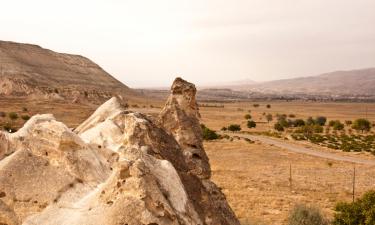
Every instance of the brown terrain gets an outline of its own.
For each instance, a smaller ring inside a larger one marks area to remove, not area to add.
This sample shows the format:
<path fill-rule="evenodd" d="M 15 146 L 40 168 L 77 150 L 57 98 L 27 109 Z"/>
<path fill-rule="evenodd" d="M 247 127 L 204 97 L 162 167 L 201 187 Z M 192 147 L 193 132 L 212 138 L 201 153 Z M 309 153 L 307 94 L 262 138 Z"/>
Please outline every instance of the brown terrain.
<path fill-rule="evenodd" d="M 124 221 L 130 215 L 146 224 L 173 224 L 173 217 L 181 224 L 195 224 L 199 220 L 204 224 L 237 224 L 230 207 L 243 225 L 265 224 L 284 225 L 290 211 L 295 204 L 302 203 L 319 206 L 328 218 L 332 218 L 334 205 L 340 201 L 352 201 L 352 179 L 354 164 L 356 168 L 355 198 L 359 197 L 366 191 L 375 188 L 375 166 L 360 161 L 375 161 L 374 155 L 362 152 L 345 152 L 330 149 L 306 142 L 262 136 L 250 143 L 241 138 L 226 139 L 202 142 L 197 126 L 199 122 L 216 131 L 230 124 L 239 123 L 244 130 L 257 134 L 272 130 L 275 119 L 268 123 L 264 114 L 294 114 L 296 118 L 305 119 L 310 116 L 326 116 L 329 120 L 338 119 L 342 121 L 366 118 L 375 123 L 375 105 L 370 103 L 266 100 L 256 101 L 245 99 L 240 102 L 226 101 L 212 102 L 198 96 L 200 117 L 198 123 L 198 108 L 195 102 L 195 93 L 190 84 L 181 86 L 178 81 L 171 91 L 163 91 L 160 98 L 143 98 L 143 94 L 136 94 L 124 85 L 126 92 L 120 92 L 85 96 L 84 92 L 77 95 L 65 94 L 57 98 L 51 96 L 60 93 L 66 93 L 62 87 L 52 94 L 35 80 L 36 84 L 16 87 L 27 87 L 0 96 L 0 112 L 5 112 L 5 116 L 0 118 L 0 126 L 10 122 L 18 130 L 26 122 L 20 118 L 11 121 L 6 115 L 13 111 L 20 115 L 33 116 L 27 123 L 31 124 L 12 134 L 2 132 L 0 151 L 6 152 L 4 159 L 0 160 L 0 170 L 5 174 L 0 176 L 0 219 L 7 219 L 8 224 L 62 224 L 65 220 L 72 224 L 88 224 L 100 221 L 104 224 L 115 224 L 119 221 L 105 219 L 111 217 Z M 179 209 L 181 200 L 174 190 L 186 190 L 188 213 L 181 213 Z M 139 163 L 129 165 L 119 160 L 124 158 L 142 162 L 151 173 L 144 178 L 140 174 L 144 166 Z M 247 129 L 244 117 L 248 112 L 257 123 L 257 128 Z M 123 101 L 110 101 L 96 110 L 98 104 L 113 95 L 122 95 Z M 306 149 L 316 152 L 318 156 L 292 151 L 289 147 Z M 341 157 L 354 158 L 356 163 L 340 160 Z M 132 201 L 131 211 L 121 206 Z M 137 194 L 154 193 L 146 198 L 140 198 Z M 10 145 L 18 148 L 4 147 L 5 140 L 9 140 Z M 151 211 L 140 219 L 140 211 Z M 122 108 L 123 102 L 127 102 L 130 107 L 126 110 Z M 170 152 L 164 152 L 165 146 L 178 157 L 171 156 Z M 324 158 L 325 153 L 337 156 L 332 158 Z M 30 96 L 24 96 L 24 90 L 31 90 Z M 50 113 L 55 117 L 34 115 Z M 95 85 L 86 89 L 95 92 Z M 129 173 L 122 172 L 125 168 L 131 168 Z M 228 206 L 220 190 L 226 195 Z M 10 79 L 1 73 L 0 78 Z M 284 145 L 274 144 L 274 139 Z M 122 179 L 124 173 L 131 177 Z M 175 173 L 168 169 L 171 164 Z M 133 220 L 128 224 L 139 224 Z M 135 147 L 139 150 L 126 151 Z M 29 76 L 21 82 L 27 82 Z M 39 96 L 27 101 L 32 96 Z M 88 163 L 94 158 L 95 163 Z M 201 195 L 195 194 L 198 189 Z M 147 121 L 145 125 L 139 121 Z M 67 128 L 75 128 L 74 132 Z M 87 153 L 82 149 L 90 149 Z M 179 177 L 181 183 L 175 181 Z M 199 199 L 207 199 L 203 203 Z M 228 133 L 232 136 L 240 135 Z"/>
<path fill-rule="evenodd" d="M 62 100 L 78 102 L 81 101 L 102 102 L 112 96 L 128 97 L 137 96 L 131 89 L 114 78 L 95 63 L 83 56 L 59 53 L 34 45 L 0 41 L 0 96 L 25 97 L 29 99 Z"/>

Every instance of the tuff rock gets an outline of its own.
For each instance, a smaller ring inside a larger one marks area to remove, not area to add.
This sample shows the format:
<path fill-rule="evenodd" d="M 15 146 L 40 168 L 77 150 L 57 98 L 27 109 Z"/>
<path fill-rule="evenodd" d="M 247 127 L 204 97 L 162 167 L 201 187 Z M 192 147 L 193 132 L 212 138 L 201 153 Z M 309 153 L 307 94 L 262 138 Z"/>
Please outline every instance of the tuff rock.
<path fill-rule="evenodd" d="M 18 132 L 10 134 L 0 132 L 0 224 L 15 225 L 23 224 L 28 225 L 156 225 L 182 224 L 187 225 L 220 225 L 240 225 L 219 188 L 209 180 L 210 174 L 209 162 L 203 147 L 198 118 L 199 113 L 195 99 L 195 86 L 179 78 L 173 83 L 171 96 L 161 114 L 159 122 L 153 122 L 148 116 L 135 112 L 127 111 L 119 102 L 117 98 L 110 99 L 96 110 L 94 114 L 73 131 L 49 114 L 33 116 Z"/>

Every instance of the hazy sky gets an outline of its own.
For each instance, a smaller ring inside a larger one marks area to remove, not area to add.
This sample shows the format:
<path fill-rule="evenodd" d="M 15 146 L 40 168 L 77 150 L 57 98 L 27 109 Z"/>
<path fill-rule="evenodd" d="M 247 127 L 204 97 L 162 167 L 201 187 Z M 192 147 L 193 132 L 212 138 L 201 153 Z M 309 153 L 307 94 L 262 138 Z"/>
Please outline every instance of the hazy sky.
<path fill-rule="evenodd" d="M 371 67 L 375 66 L 375 0 L 148 0 L 66 0 L 62 1 L 40 0 L 0 0 L 0 39 L 4 40 L 37 44 L 56 51 L 83 55 L 90 58 L 119 80 L 132 87 L 159 86 L 169 86 L 175 76 L 181 76 L 198 84 L 204 84 L 246 79 L 259 81 L 317 74 L 330 71 Z"/>

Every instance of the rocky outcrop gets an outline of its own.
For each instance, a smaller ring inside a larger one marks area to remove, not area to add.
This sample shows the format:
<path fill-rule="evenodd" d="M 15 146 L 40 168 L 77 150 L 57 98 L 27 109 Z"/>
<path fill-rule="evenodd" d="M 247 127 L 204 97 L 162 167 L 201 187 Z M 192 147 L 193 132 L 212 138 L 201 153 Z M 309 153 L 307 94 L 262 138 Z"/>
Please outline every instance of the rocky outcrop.
<path fill-rule="evenodd" d="M 73 131 L 50 115 L 35 115 L 18 132 L 11 134 L 0 133 L 0 211 L 0 224 L 55 225 L 65 224 L 74 225 L 115 225 L 119 224 L 138 225 L 164 225 L 175 224 L 194 225 L 239 224 L 222 193 L 209 179 L 209 164 L 203 148 L 200 133 L 192 137 L 190 132 L 198 131 L 199 123 L 196 117 L 198 113 L 191 86 L 182 80 L 178 80 L 181 90 L 189 90 L 181 93 L 175 100 L 180 102 L 174 105 L 178 112 L 168 109 L 172 116 L 182 112 L 185 118 L 179 114 L 179 130 L 186 129 L 182 132 L 174 133 L 155 123 L 145 115 L 135 112 L 127 111 L 116 98 L 112 98 L 96 110 L 94 114 Z M 202 164 L 188 162 L 185 151 L 202 154 Z M 190 97 L 193 108 L 186 108 Z M 200 170 L 193 167 L 205 165 Z M 181 127 L 190 124 L 191 129 Z M 186 123 L 185 119 L 191 121 Z"/>
<path fill-rule="evenodd" d="M 202 133 L 199 121 L 200 113 L 199 115 L 198 105 L 195 98 L 196 96 L 196 89 L 194 85 L 180 78 L 176 78 L 171 88 L 171 93 L 159 117 L 159 124 L 164 127 L 167 132 L 174 136 L 177 141 L 181 146 L 185 160 L 188 165 L 191 172 L 196 175 L 202 178 L 210 178 L 210 168 L 207 156 L 203 148 L 203 144 Z"/>

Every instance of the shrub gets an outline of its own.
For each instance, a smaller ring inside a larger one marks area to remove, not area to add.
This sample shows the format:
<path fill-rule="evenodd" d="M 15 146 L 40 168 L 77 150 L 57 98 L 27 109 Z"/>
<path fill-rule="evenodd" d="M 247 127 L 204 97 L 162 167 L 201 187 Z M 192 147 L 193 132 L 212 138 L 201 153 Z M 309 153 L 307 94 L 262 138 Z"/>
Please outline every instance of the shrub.
<path fill-rule="evenodd" d="M 284 131 L 284 127 L 278 122 L 279 123 L 275 123 L 274 128 L 275 130 L 280 131 Z"/>
<path fill-rule="evenodd" d="M 256 126 L 256 122 L 252 121 L 254 120 L 249 120 L 247 123 L 247 127 L 250 128 L 255 128 Z"/>
<path fill-rule="evenodd" d="M 296 119 L 293 123 L 295 127 L 298 127 L 305 126 L 305 121 L 301 119 Z"/>
<path fill-rule="evenodd" d="M 17 117 L 19 117 L 17 113 L 13 112 L 10 112 L 8 115 L 8 116 L 11 120 L 15 120 L 19 118 Z"/>
<path fill-rule="evenodd" d="M 227 127 L 223 127 L 222 126 L 221 131 L 227 131 Z"/>
<path fill-rule="evenodd" d="M 344 128 L 344 124 L 342 123 L 338 120 L 333 120 L 329 121 L 329 126 L 333 127 L 334 130 L 343 130 Z"/>
<path fill-rule="evenodd" d="M 214 140 L 219 138 L 219 136 L 215 131 L 208 128 L 203 124 L 201 124 L 203 139 L 206 140 Z"/>
<path fill-rule="evenodd" d="M 247 114 L 243 117 L 247 120 L 250 120 L 252 118 L 250 114 Z"/>
<path fill-rule="evenodd" d="M 350 120 L 346 120 L 345 123 L 347 126 L 348 126 L 352 124 L 352 121 Z"/>
<path fill-rule="evenodd" d="M 26 107 L 22 107 L 22 111 L 25 112 L 29 111 L 28 110 Z"/>
<path fill-rule="evenodd" d="M 271 108 L 271 105 L 269 104 L 266 105 L 267 108 Z"/>
<path fill-rule="evenodd" d="M 369 120 L 361 118 L 360 119 L 356 119 L 353 124 L 352 127 L 353 129 L 363 131 L 361 132 L 368 131 L 371 129 L 371 125 L 369 121 Z"/>
<path fill-rule="evenodd" d="M 257 108 L 258 107 L 261 105 L 257 104 L 253 104 L 253 107 Z"/>
<path fill-rule="evenodd" d="M 375 191 L 373 190 L 366 193 L 359 199 L 351 203 L 347 203 L 341 202 L 336 205 L 335 208 L 336 213 L 335 213 L 333 222 L 331 223 L 334 225 L 371 225 L 375 224 Z"/>
<path fill-rule="evenodd" d="M 288 224 L 291 225 L 328 225 L 329 223 L 327 219 L 322 215 L 321 210 L 316 207 L 308 206 L 301 204 L 297 204 L 292 210 L 289 216 L 288 220 Z"/>
<path fill-rule="evenodd" d="M 295 118 L 297 116 L 294 114 L 289 114 L 288 116 L 291 118 Z"/>
<path fill-rule="evenodd" d="M 227 129 L 230 131 L 234 131 L 232 132 L 237 131 L 241 131 L 241 129 L 240 125 L 236 124 L 232 124 L 230 125 L 229 125 Z"/>
<path fill-rule="evenodd" d="M 25 121 L 29 120 L 30 118 L 30 116 L 28 115 L 22 115 L 21 118 Z"/>

